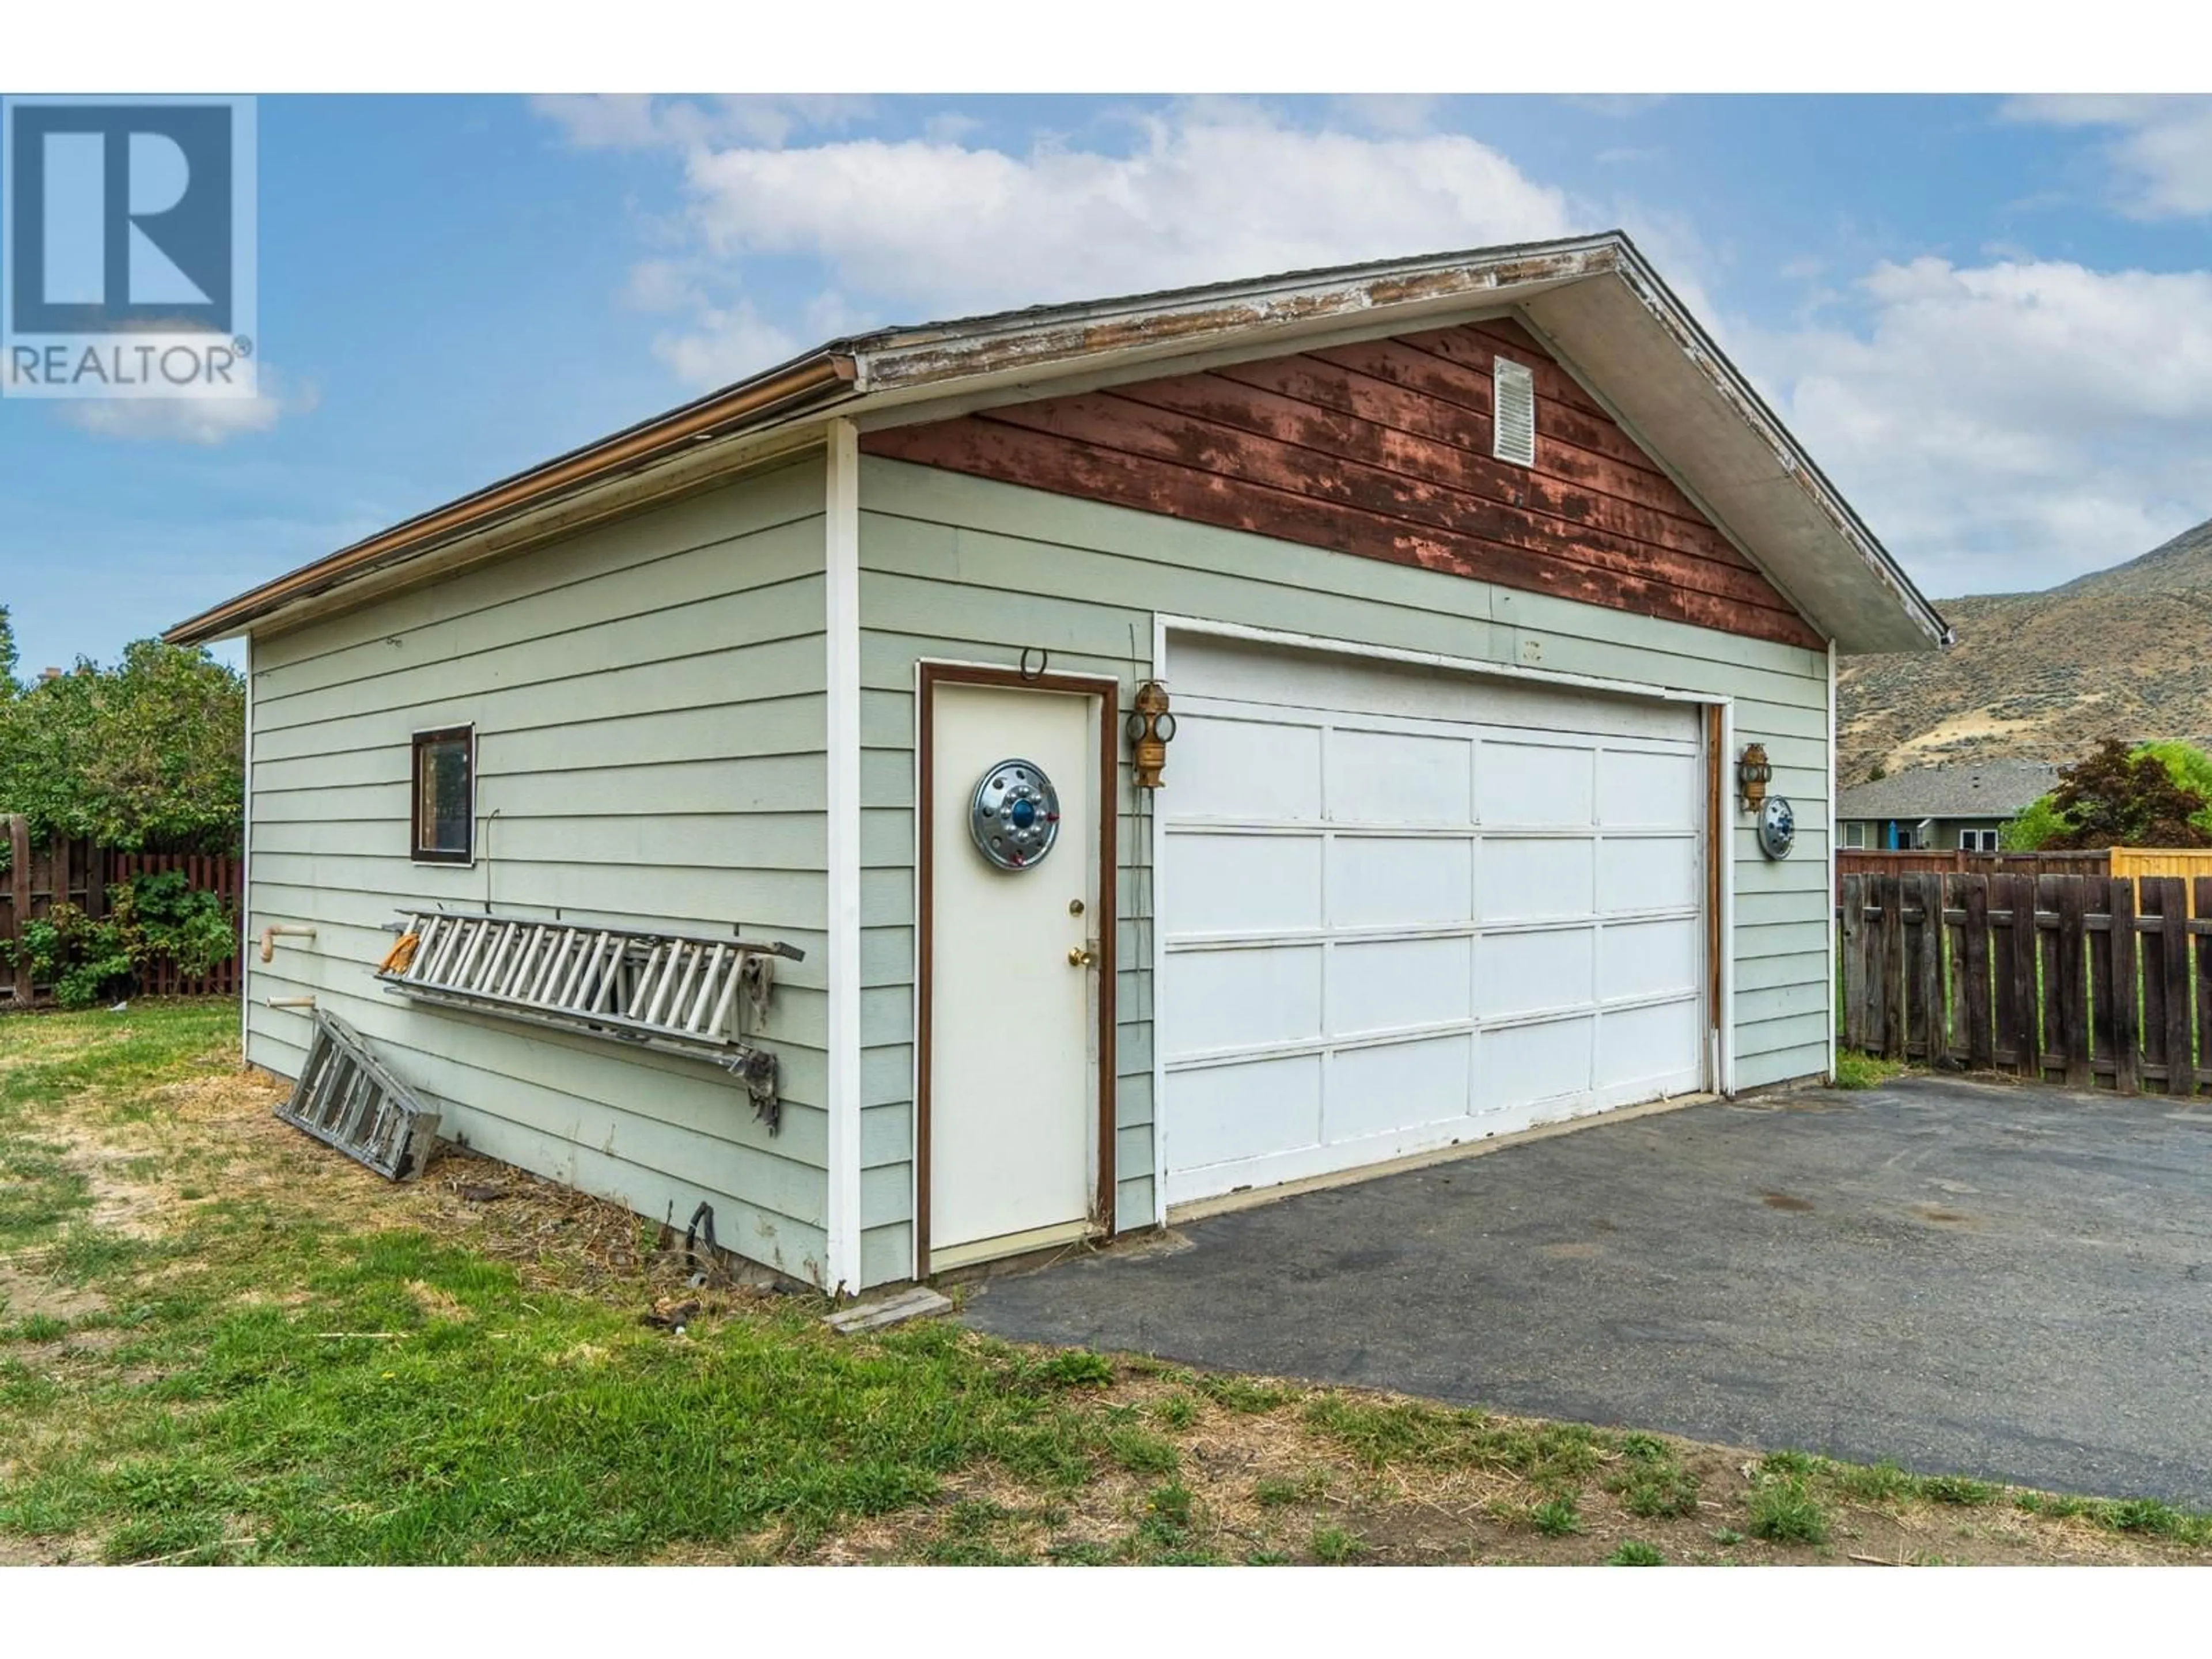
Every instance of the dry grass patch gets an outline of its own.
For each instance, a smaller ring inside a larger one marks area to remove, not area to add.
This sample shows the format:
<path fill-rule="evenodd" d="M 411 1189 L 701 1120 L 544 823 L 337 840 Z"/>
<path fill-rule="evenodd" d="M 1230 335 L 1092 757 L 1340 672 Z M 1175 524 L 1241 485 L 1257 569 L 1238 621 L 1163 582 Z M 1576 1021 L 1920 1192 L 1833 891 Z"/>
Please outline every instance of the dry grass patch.
<path fill-rule="evenodd" d="M 2045 1498 L 1989 1485 L 1455 1409 L 1422 1401 L 1199 1370 L 1143 1358 L 1019 1348 L 933 1322 L 840 1339 L 818 1325 L 819 1298 L 777 1294 L 719 1271 L 695 1287 L 675 1229 L 465 1152 L 441 1156 L 421 1181 L 395 1187 L 275 1119 L 283 1085 L 236 1067 L 210 1042 L 228 1010 L 0 1024 L 0 1154 L 29 1196 L 0 1213 L 0 1560 L 578 1560 L 1146 1564 L 2206 1562 L 2212 1522 L 2153 1505 Z M 683 1307 L 684 1334 L 642 1317 Z"/>

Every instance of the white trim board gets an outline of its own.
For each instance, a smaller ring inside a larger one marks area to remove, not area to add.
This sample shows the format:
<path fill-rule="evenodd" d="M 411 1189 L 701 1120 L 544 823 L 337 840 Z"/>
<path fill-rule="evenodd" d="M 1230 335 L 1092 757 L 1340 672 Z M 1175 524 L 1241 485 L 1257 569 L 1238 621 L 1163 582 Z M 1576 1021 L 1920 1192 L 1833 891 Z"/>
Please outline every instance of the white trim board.
<path fill-rule="evenodd" d="M 1173 687 L 1164 665 L 1169 632 L 1213 636 L 1337 656 L 1349 656 L 1432 667 L 1473 676 L 1524 680 L 1542 684 L 1601 692 L 1610 695 L 1707 706 L 1729 701 L 1716 695 L 1511 663 L 1371 644 L 1197 617 L 1156 615 L 1154 675 Z"/>
<path fill-rule="evenodd" d="M 241 970 L 239 976 L 240 1061 L 243 1065 L 248 1063 L 252 975 L 258 954 L 252 922 L 253 893 L 252 878 L 252 827 L 254 793 L 254 716 L 255 702 L 254 636 L 250 630 L 243 635 L 245 703 L 243 716 L 244 791 L 239 877 L 239 902 Z"/>
<path fill-rule="evenodd" d="M 1828 641 L 1826 671 L 1826 834 L 1823 862 L 1827 890 L 1832 896 L 1836 890 L 1835 869 L 1838 848 L 1837 728 L 1837 651 L 1833 639 Z M 1838 1010 L 1834 1002 L 1838 976 L 1838 920 L 1832 902 L 1826 928 L 1827 949 L 1827 982 L 1830 1000 L 1826 1034 L 1828 1080 L 1834 1081 L 1838 1060 Z"/>
<path fill-rule="evenodd" d="M 861 1278 L 861 1060 L 863 1039 L 860 990 L 860 657 L 858 435 L 849 420 L 829 422 L 825 492 L 826 792 L 828 812 L 828 1154 L 824 1288 L 833 1295 L 859 1292 Z"/>

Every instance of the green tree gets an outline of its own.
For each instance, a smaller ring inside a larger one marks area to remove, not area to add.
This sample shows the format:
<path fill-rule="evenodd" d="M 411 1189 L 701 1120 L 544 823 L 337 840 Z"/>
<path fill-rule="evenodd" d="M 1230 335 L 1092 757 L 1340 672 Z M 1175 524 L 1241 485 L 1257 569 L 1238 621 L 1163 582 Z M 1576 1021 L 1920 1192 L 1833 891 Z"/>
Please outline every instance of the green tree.
<path fill-rule="evenodd" d="M 2146 743 L 2137 746 L 2131 753 L 2136 757 L 2148 756 L 2160 761 L 2177 783 L 2212 802 L 2212 757 L 2186 743 L 2168 740 Z M 2212 820 L 2200 819 L 2200 827 L 2212 829 Z"/>
<path fill-rule="evenodd" d="M 129 851 L 151 845 L 223 850 L 236 843 L 242 823 L 244 684 L 241 677 L 202 648 L 182 648 L 149 639 L 133 642 L 110 669 L 81 658 L 72 672 L 35 684 L 0 702 L 0 811 L 25 813 L 37 838 L 89 836 L 104 845 Z"/>
<path fill-rule="evenodd" d="M 2168 758 L 2143 747 L 2132 752 L 2118 738 L 2106 738 L 2087 757 L 2059 772 L 2059 787 L 2047 798 L 2059 830 L 2042 844 L 2052 849 L 2094 849 L 2115 846 L 2185 848 L 2212 845 L 2212 832 L 2201 822 L 2207 811 L 2207 796 L 2186 786 Z"/>
<path fill-rule="evenodd" d="M 2044 849 L 2067 830 L 2053 804 L 2053 796 L 2048 793 L 2038 799 L 2001 830 L 1999 839 L 2006 850 L 2031 851 Z"/>
<path fill-rule="evenodd" d="M 2185 818 L 2195 836 L 2184 830 L 2177 839 L 2098 840 L 2084 842 L 2071 838 L 2092 829 L 2081 813 L 2062 811 L 2057 791 L 2044 795 L 2019 814 L 2002 832 L 2002 845 L 2008 850 L 2056 850 L 2075 847 L 2120 845 L 2183 847 L 2212 845 L 2212 757 L 2189 744 L 2174 740 L 2142 744 L 2126 754 L 2129 766 L 2147 760 L 2157 762 L 2180 791 L 2198 796 L 2205 803 Z M 2102 823 L 2093 833 L 2110 834 L 2112 823 Z M 2098 755 L 2117 745 L 2117 740 L 2108 740 Z M 2138 833 L 2152 834 L 2148 825 Z"/>
<path fill-rule="evenodd" d="M 13 635 L 11 617 L 8 607 L 0 604 L 0 703 L 10 700 L 17 695 L 19 689 L 15 678 L 18 659 L 18 650 Z"/>

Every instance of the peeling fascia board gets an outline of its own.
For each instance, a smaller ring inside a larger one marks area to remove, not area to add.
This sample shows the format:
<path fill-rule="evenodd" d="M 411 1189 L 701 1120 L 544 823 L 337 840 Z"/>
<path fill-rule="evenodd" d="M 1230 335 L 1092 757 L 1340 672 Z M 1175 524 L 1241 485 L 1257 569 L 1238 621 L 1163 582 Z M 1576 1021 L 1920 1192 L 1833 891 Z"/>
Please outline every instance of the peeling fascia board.
<path fill-rule="evenodd" d="M 827 421 L 799 416 L 775 427 L 698 444 L 692 452 L 578 488 L 575 491 L 480 529 L 459 532 L 452 539 L 364 570 L 214 637 L 269 636 L 574 535 L 600 524 L 779 467 L 823 447 Z"/>
<path fill-rule="evenodd" d="M 1279 325 L 1258 332 L 1243 332 L 1212 349 L 1194 350 L 1187 339 L 1108 355 L 1081 373 L 1043 365 L 973 377 L 951 384 L 929 383 L 866 396 L 844 410 L 864 433 L 951 418 L 961 415 L 1049 398 L 1074 396 L 1169 374 L 1192 374 L 1231 365 L 1388 338 L 1413 331 L 1518 318 L 1516 307 L 1492 295 L 1473 305 L 1462 299 L 1367 312 L 1348 320 L 1340 318 Z"/>
<path fill-rule="evenodd" d="M 1950 629 L 1768 407 L 1638 254 L 1626 246 L 1616 273 L 1655 321 L 1668 332 L 1687 361 L 1702 374 L 1713 390 L 1771 451 L 1783 476 L 1797 485 L 1833 527 L 1838 537 L 1866 566 L 1936 646 L 1948 647 L 1954 641 Z"/>
<path fill-rule="evenodd" d="M 878 407 L 903 392 L 933 398 L 1019 381 L 1025 374 L 1061 378 L 1066 366 L 1082 363 L 1089 371 L 1189 356 L 1212 344 L 1253 342 L 1257 356 L 1304 334 L 1354 325 L 1364 313 L 1397 327 L 1431 314 L 1489 305 L 1502 310 L 1538 289 L 1615 271 L 1627 249 L 1624 239 L 1609 235 L 1578 242 L 1503 251 L 1488 259 L 1455 254 L 1422 262 L 1324 273 L 1293 286 L 1277 280 L 1184 293 L 1156 303 L 1137 301 L 1053 309 L 1040 315 L 1017 313 L 957 330 L 910 331 L 848 343 L 857 362 L 855 389 Z"/>

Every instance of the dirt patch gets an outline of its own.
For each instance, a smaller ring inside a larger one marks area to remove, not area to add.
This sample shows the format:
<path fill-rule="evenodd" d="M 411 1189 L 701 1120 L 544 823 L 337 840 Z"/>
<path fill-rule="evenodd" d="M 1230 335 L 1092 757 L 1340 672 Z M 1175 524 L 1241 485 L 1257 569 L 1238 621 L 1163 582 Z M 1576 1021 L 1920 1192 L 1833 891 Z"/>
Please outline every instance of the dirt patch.
<path fill-rule="evenodd" d="M 35 1273 L 27 1267 L 0 1259 L 0 1307 L 12 1323 L 38 1316 L 72 1323 L 104 1310 L 108 1304 L 105 1297 L 89 1290 L 67 1285 Z"/>
<path fill-rule="evenodd" d="M 467 1322 L 474 1319 L 473 1311 L 448 1293 L 420 1279 L 406 1280 L 406 1289 L 425 1315 L 432 1320 L 455 1322 Z"/>
<path fill-rule="evenodd" d="M 190 1079 L 162 1085 L 149 1091 L 143 1099 L 165 1116 L 183 1122 L 200 1122 L 272 1113 L 276 1103 L 289 1097 L 290 1085 L 264 1072 L 239 1066 L 230 1055 L 210 1056 L 205 1069 Z"/>
<path fill-rule="evenodd" d="M 1800 1197 L 1779 1192 L 1762 1192 L 1761 1196 L 1763 1203 L 1769 1208 L 1789 1212 L 1805 1212 L 1813 1211 L 1815 1207 L 1812 1202 Z"/>
<path fill-rule="evenodd" d="M 98 1564 L 101 1559 L 101 1546 L 100 1539 L 84 1534 L 54 1537 L 31 1537 L 0 1530 L 0 1568 Z"/>
<path fill-rule="evenodd" d="M 118 1150 L 80 1122 L 66 1122 L 46 1128 L 62 1145 L 68 1162 L 85 1180 L 93 1202 L 88 1219 L 97 1229 L 141 1240 L 159 1237 L 166 1229 L 162 1218 L 175 1200 L 148 1168 L 154 1156 L 143 1151 Z"/>
<path fill-rule="evenodd" d="M 631 1211 L 453 1146 L 443 1146 L 428 1170 L 413 1182 L 395 1184 L 305 1135 L 274 1115 L 290 1084 L 218 1054 L 209 1056 L 199 1075 L 152 1089 L 137 1098 L 151 1110 L 129 1118 L 88 1124 L 80 1114 L 49 1128 L 93 1188 L 95 1225 L 142 1237 L 176 1231 L 197 1203 L 220 1197 L 309 1215 L 355 1232 L 420 1228 L 512 1265 L 529 1284 L 582 1290 L 681 1284 L 696 1266 L 682 1255 L 680 1231 L 663 1226 L 657 1239 Z M 744 1270 L 735 1259 L 702 1259 L 712 1285 L 731 1287 Z M 466 1309 L 426 1304 L 432 1317 L 465 1317 Z"/>

